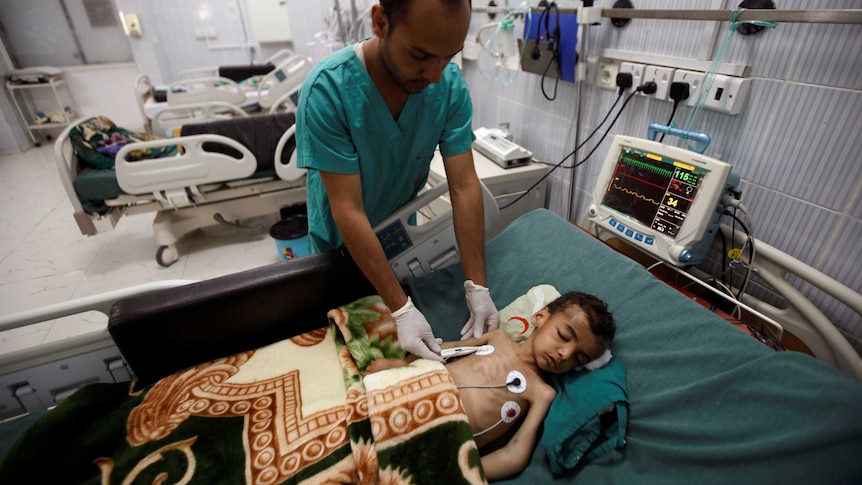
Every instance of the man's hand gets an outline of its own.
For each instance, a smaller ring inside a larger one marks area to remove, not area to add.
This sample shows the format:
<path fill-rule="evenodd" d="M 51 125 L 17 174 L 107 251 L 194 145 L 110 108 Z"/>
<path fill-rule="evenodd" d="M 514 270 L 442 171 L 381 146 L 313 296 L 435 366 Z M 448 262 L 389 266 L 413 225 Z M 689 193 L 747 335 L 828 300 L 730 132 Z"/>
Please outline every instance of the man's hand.
<path fill-rule="evenodd" d="M 475 284 L 472 280 L 467 280 L 464 284 L 467 303 L 470 313 L 470 318 L 461 330 L 462 339 L 469 337 L 478 338 L 486 332 L 498 328 L 499 324 L 499 315 L 496 307 L 490 296 L 490 293 L 488 288 Z"/>
<path fill-rule="evenodd" d="M 397 332 L 399 343 L 402 348 L 419 357 L 443 363 L 440 345 L 424 315 L 413 305 L 412 300 L 408 297 L 407 303 L 399 309 L 391 313 L 396 320 Z"/>

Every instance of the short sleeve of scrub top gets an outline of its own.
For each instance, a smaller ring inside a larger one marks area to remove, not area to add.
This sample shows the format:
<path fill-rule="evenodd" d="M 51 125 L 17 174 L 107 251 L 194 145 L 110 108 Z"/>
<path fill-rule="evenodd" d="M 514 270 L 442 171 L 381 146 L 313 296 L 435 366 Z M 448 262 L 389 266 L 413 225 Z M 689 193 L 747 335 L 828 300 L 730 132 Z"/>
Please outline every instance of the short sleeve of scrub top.
<path fill-rule="evenodd" d="M 445 70 L 440 82 L 431 85 L 422 92 L 409 97 L 398 119 L 394 119 L 362 62 L 355 55 L 352 47 L 347 47 L 323 60 L 309 75 L 303 86 L 297 116 L 298 166 L 310 169 L 307 176 L 309 216 L 309 239 L 311 252 L 320 252 L 340 247 L 343 241 L 332 216 L 319 171 L 343 174 L 360 174 L 362 183 L 363 203 L 371 225 L 375 225 L 416 196 L 427 180 L 431 160 L 438 145 L 443 156 L 453 156 L 469 150 L 474 137 L 471 126 L 472 106 L 467 87 L 456 65 L 450 64 Z"/>

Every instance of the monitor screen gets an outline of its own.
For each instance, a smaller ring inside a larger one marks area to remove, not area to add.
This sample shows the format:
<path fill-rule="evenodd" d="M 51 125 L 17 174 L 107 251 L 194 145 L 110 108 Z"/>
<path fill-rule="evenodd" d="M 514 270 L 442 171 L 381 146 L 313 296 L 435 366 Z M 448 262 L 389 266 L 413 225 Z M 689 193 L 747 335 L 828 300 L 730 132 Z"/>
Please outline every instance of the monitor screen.
<path fill-rule="evenodd" d="M 622 146 L 612 175 L 601 203 L 606 206 L 639 221 L 643 225 L 671 238 L 677 237 L 708 171 L 666 156 L 641 149 L 626 146 Z"/>
<path fill-rule="evenodd" d="M 736 187 L 740 180 L 727 163 L 696 152 L 626 135 L 616 135 L 605 159 L 593 189 L 592 200 L 586 215 L 589 222 L 618 238 L 654 256 L 676 265 L 697 264 L 706 256 L 716 233 L 723 208 L 722 198 L 729 187 Z"/>

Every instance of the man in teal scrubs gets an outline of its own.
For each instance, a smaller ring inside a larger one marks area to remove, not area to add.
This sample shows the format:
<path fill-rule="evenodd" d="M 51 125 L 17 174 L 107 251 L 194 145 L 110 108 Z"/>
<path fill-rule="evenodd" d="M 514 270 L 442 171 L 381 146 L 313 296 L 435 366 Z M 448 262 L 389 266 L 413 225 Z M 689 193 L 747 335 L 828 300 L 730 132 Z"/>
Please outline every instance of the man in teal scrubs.
<path fill-rule="evenodd" d="M 403 291 L 372 228 L 404 204 L 413 199 L 426 182 L 435 148 L 439 145 L 449 183 L 455 232 L 466 278 L 465 291 L 471 316 L 461 333 L 477 337 L 498 326 L 499 316 L 486 285 L 484 254 L 484 225 L 481 189 L 472 160 L 472 105 L 468 90 L 457 66 L 449 62 L 463 47 L 470 23 L 471 9 L 469 0 L 382 0 L 371 8 L 374 37 L 335 53 L 322 60 L 308 76 L 302 86 L 297 115 L 298 166 L 309 169 L 307 174 L 310 251 L 317 253 L 344 246 L 396 317 L 399 341 L 405 349 L 418 356 L 440 361 L 440 348 L 427 321 Z"/>

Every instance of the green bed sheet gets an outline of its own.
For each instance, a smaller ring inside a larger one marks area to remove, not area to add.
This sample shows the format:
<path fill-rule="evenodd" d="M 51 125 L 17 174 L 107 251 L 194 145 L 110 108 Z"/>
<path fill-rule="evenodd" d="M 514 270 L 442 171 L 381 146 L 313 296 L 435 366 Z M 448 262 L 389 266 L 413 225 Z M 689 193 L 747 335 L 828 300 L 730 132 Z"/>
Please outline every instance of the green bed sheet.
<path fill-rule="evenodd" d="M 626 365 L 630 405 L 626 447 L 610 452 L 564 476 L 552 476 L 542 447 L 537 447 L 529 467 L 519 476 L 501 483 L 741 484 L 858 483 L 862 480 L 862 384 L 814 358 L 795 352 L 775 352 L 650 275 L 645 269 L 549 211 L 537 210 L 519 218 L 486 246 L 487 275 L 492 297 L 500 309 L 537 284 L 551 284 L 561 292 L 572 290 L 588 291 L 607 301 L 617 320 L 618 330 L 612 350 Z M 469 313 L 463 299 L 463 273 L 459 264 L 408 283 L 410 293 L 441 339 L 454 340 Z"/>

